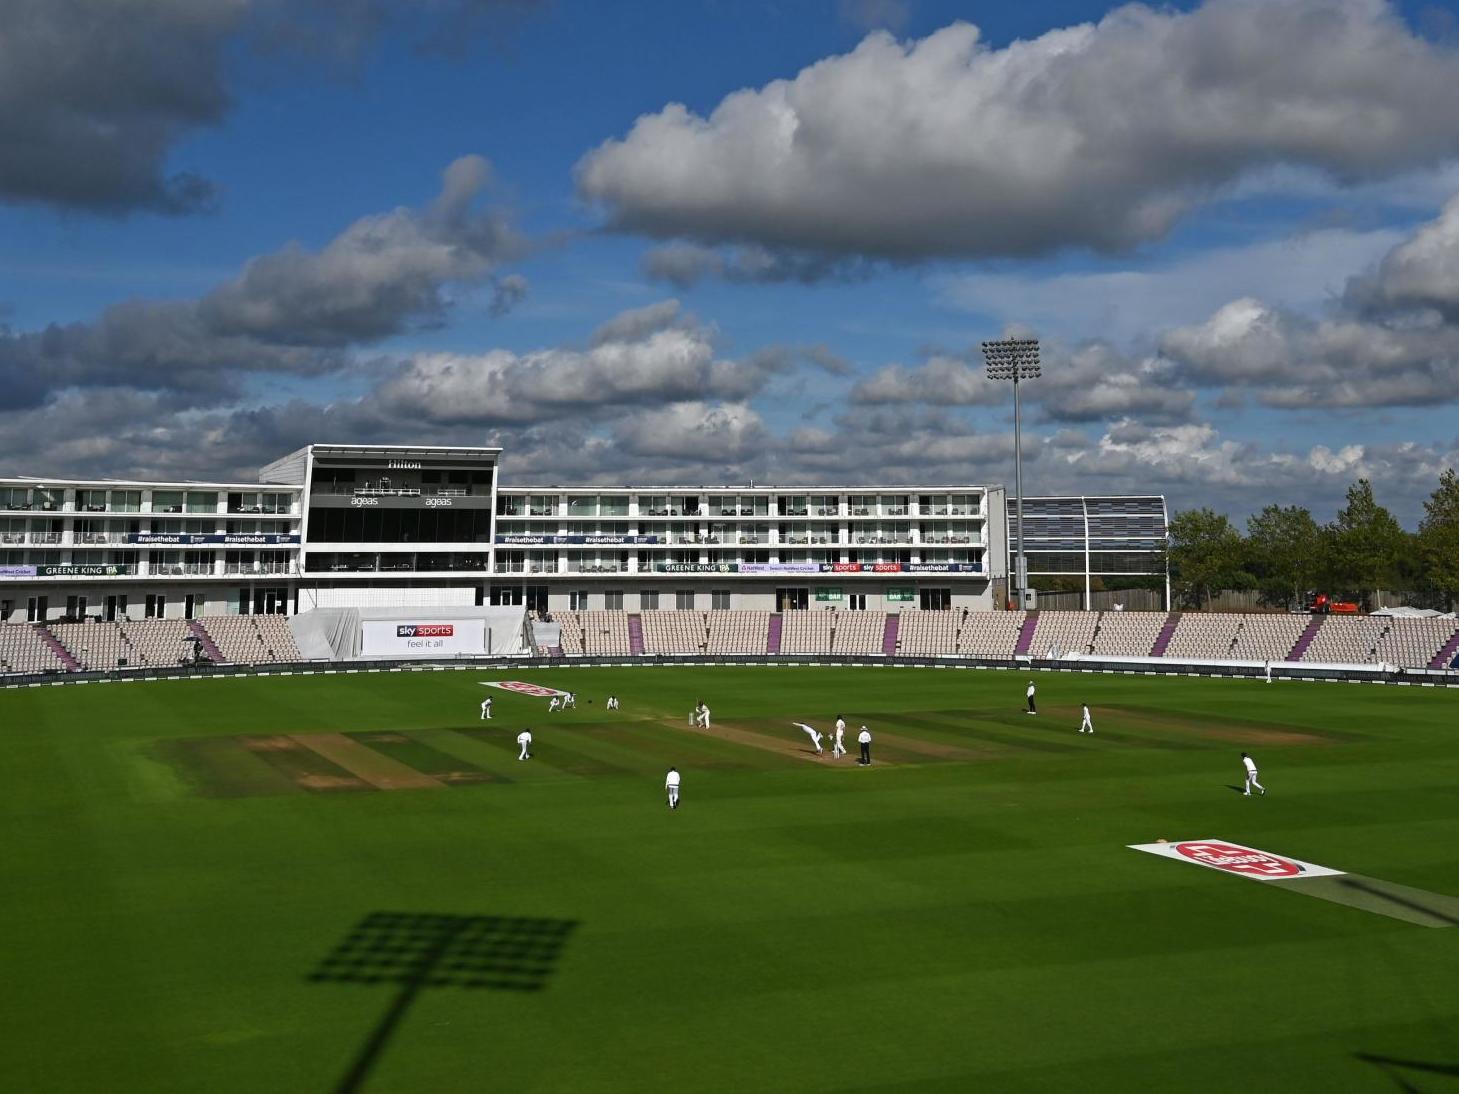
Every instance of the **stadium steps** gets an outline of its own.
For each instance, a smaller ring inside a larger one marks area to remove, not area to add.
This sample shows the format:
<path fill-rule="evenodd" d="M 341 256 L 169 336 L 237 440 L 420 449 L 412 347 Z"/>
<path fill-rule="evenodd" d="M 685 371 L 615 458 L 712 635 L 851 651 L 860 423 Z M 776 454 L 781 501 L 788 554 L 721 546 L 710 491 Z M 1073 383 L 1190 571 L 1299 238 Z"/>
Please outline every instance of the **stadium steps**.
<path fill-rule="evenodd" d="M 1459 631 L 1456 631 L 1445 645 L 1435 656 L 1428 667 L 1434 669 L 1442 669 L 1450 667 L 1459 662 Z"/>
<path fill-rule="evenodd" d="M 1168 616 L 1160 631 L 1148 656 L 1155 657 L 1163 656 L 1171 641 L 1181 618 L 1182 613 L 1172 612 Z"/>
<path fill-rule="evenodd" d="M 631 655 L 643 655 L 645 648 L 643 633 L 643 622 L 640 614 L 629 614 L 627 622 L 629 645 L 629 651 Z"/>
<path fill-rule="evenodd" d="M 1032 646 L 1038 622 L 1038 610 L 1029 610 L 1023 621 L 1014 652 L 1015 656 L 1027 655 Z"/>
<path fill-rule="evenodd" d="M 779 654 L 781 650 L 783 617 L 780 613 L 775 613 L 770 616 L 767 632 L 767 646 L 766 653 L 771 654 Z"/>
<path fill-rule="evenodd" d="M 1305 653 L 1316 637 L 1326 617 L 1322 615 L 1313 615 L 1307 626 L 1299 637 L 1285 660 L 1292 662 L 1300 661 Z"/>
<path fill-rule="evenodd" d="M 883 654 L 887 656 L 895 655 L 897 651 L 900 622 L 900 614 L 887 613 L 883 632 L 882 649 Z"/>
<path fill-rule="evenodd" d="M 82 665 L 49 628 L 42 624 L 35 624 L 36 630 L 42 640 L 53 652 L 65 667 L 66 671 L 80 671 Z"/>
<path fill-rule="evenodd" d="M 227 659 L 199 620 L 189 620 L 188 626 L 191 633 L 198 638 L 209 659 L 214 663 L 225 663 Z"/>

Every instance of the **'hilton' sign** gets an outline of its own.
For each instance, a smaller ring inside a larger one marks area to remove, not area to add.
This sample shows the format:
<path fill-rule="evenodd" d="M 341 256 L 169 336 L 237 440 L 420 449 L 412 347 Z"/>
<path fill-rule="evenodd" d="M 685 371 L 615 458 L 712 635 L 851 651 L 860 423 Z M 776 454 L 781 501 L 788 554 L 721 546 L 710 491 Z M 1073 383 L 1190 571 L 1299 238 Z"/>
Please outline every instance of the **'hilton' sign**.
<path fill-rule="evenodd" d="M 419 461 L 413 461 L 392 459 L 388 463 L 388 469 L 393 470 L 419 470 L 423 467 Z"/>

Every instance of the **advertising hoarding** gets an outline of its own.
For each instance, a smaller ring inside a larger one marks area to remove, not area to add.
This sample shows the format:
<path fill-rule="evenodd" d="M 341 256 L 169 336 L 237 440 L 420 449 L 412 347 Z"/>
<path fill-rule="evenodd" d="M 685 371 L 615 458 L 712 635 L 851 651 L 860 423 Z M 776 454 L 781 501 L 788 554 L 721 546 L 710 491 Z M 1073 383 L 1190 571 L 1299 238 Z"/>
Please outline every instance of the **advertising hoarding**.
<path fill-rule="evenodd" d="M 485 621 L 481 619 L 464 618 L 448 620 L 414 619 L 398 620 L 362 620 L 362 655 L 369 656 L 408 657 L 434 657 L 484 653 Z"/>

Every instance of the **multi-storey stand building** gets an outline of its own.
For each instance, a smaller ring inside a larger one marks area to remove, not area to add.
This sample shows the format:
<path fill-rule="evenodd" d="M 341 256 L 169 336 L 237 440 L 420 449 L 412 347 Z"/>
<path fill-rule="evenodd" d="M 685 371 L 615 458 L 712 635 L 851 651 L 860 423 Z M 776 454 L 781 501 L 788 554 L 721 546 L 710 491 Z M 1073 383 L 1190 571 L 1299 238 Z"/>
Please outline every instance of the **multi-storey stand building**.
<path fill-rule="evenodd" d="M 1119 587 L 1132 578 L 1157 578 L 1164 584 L 1163 603 L 1168 610 L 1170 598 L 1168 569 L 1166 562 L 1168 523 L 1166 500 L 1162 495 L 1124 496 L 1090 496 L 1026 497 L 1024 504 L 1024 545 L 1031 585 L 1039 587 L 1043 578 L 1063 578 L 1081 586 L 1083 608 L 1091 608 L 1094 580 Z M 1016 536 L 1016 498 L 1007 500 L 1010 553 Z"/>
<path fill-rule="evenodd" d="M 725 487 L 500 487 L 497 448 L 313 445 L 265 466 L 256 483 L 0 478 L 0 620 L 184 618 L 200 615 L 297 612 L 323 606 L 520 604 L 533 610 L 614 609 L 992 608 L 1001 602 L 1007 566 L 1002 488 L 993 486 Z"/>
<path fill-rule="evenodd" d="M 749 487 L 499 488 L 497 501 L 496 556 L 489 595 L 493 604 L 522 603 L 532 609 L 725 609 L 788 610 L 829 607 L 857 610 L 897 610 L 899 606 L 992 608 L 1006 572 L 1001 488 L 976 486 Z"/>

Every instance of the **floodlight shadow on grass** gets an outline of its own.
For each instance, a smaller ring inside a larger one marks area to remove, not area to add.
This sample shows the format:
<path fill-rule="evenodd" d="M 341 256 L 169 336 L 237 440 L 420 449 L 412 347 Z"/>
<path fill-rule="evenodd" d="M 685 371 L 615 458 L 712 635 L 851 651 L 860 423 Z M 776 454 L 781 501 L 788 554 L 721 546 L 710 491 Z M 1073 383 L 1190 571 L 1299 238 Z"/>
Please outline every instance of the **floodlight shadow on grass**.
<path fill-rule="evenodd" d="M 534 992 L 545 988 L 578 921 L 532 917 L 474 916 L 400 912 L 374 912 L 363 918 L 306 979 L 314 983 L 391 984 L 399 986 L 394 999 L 337 1088 L 338 1094 L 352 1094 L 359 1089 L 418 992 L 424 988 L 447 987 Z"/>

